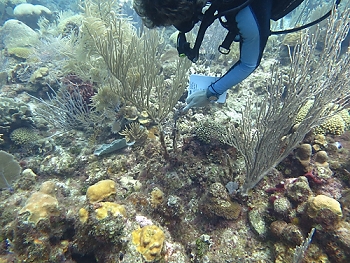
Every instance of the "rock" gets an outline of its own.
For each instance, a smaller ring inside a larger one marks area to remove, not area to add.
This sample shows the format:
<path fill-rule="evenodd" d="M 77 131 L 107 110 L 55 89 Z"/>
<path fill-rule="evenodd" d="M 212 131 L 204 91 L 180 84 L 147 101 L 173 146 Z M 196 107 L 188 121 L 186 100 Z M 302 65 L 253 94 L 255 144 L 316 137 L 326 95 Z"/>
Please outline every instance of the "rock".
<path fill-rule="evenodd" d="M 47 18 L 50 18 L 52 14 L 51 10 L 41 5 L 33 5 L 29 3 L 21 3 L 15 7 L 13 11 L 13 15 L 19 20 L 23 22 L 30 27 L 34 29 L 38 28 L 38 27 L 37 23 L 40 17 L 43 16 Z"/>
<path fill-rule="evenodd" d="M 12 19 L 6 21 L 0 31 L 0 37 L 2 41 L 5 46 L 5 48 L 24 47 L 28 47 L 35 46 L 39 41 L 39 37 L 38 33 L 22 22 L 18 20 Z"/>
<path fill-rule="evenodd" d="M 342 222 L 338 225 L 340 226 L 334 231 L 337 242 L 343 250 L 344 249 L 347 253 L 349 257 L 350 255 L 350 224 L 347 222 Z"/>
<path fill-rule="evenodd" d="M 331 230 L 335 228 L 340 221 L 342 217 L 342 212 L 340 204 L 337 200 L 324 195 L 317 195 L 316 197 L 312 197 L 308 199 L 306 213 L 309 218 L 314 222 L 312 223 L 319 224 L 323 230 Z"/>
<path fill-rule="evenodd" d="M 300 176 L 299 178 L 292 182 L 287 184 L 286 189 L 286 194 L 288 198 L 292 201 L 297 202 L 304 202 L 308 199 L 311 194 L 312 196 L 312 191 L 310 188 L 307 178 L 303 176 Z"/>
<path fill-rule="evenodd" d="M 290 245 L 295 245 L 293 246 L 300 245 L 304 240 L 304 238 L 301 229 L 297 226 L 291 223 L 287 223 L 284 221 L 279 220 L 272 222 L 270 226 L 271 233 L 282 241 Z"/>
<path fill-rule="evenodd" d="M 241 207 L 238 203 L 231 201 L 225 187 L 220 183 L 213 183 L 210 187 L 209 191 L 206 194 L 201 200 L 200 204 L 200 208 L 203 213 L 209 217 L 221 217 L 227 219 L 237 219 L 241 212 Z"/>
<path fill-rule="evenodd" d="M 286 222 L 281 220 L 277 220 L 273 222 L 272 222 L 270 226 L 270 230 L 271 232 L 275 237 L 280 238 L 282 234 L 282 233 L 287 226 L 289 224 Z"/>
<path fill-rule="evenodd" d="M 265 210 L 261 209 L 257 207 L 250 210 L 248 214 L 248 218 L 251 228 L 255 234 L 256 234 L 261 238 L 263 239 L 266 238 L 268 230 L 268 228 L 264 219 L 264 216 Z"/>
<path fill-rule="evenodd" d="M 287 217 L 293 209 L 292 206 L 291 202 L 285 197 L 280 197 L 282 198 L 277 198 L 273 203 L 273 208 L 276 213 L 283 216 L 283 217 Z"/>

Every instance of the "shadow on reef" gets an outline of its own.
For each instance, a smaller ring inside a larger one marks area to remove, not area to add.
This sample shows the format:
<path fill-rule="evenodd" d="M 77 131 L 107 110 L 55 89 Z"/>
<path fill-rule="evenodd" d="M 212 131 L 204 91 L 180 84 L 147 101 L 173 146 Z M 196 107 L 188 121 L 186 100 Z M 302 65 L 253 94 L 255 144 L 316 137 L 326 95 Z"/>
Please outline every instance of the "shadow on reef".
<path fill-rule="evenodd" d="M 78 254 L 72 253 L 72 260 L 73 260 L 77 263 L 97 263 L 98 261 L 97 262 L 93 253 L 85 255 Z"/>

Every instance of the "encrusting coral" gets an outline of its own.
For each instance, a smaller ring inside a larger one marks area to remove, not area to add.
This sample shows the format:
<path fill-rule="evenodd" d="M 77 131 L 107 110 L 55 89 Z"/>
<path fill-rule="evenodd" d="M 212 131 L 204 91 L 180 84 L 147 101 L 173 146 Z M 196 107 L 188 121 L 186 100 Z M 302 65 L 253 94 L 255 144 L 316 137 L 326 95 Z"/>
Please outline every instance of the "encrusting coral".
<path fill-rule="evenodd" d="M 146 262 L 152 262 L 161 259 L 162 255 L 162 250 L 164 245 L 165 237 L 164 232 L 158 227 L 154 225 L 147 225 L 132 232 L 132 242 L 136 247 L 137 251 L 141 253 Z"/>
<path fill-rule="evenodd" d="M 100 202 L 99 205 L 101 206 L 96 209 L 95 208 L 96 218 L 99 220 L 101 220 L 105 218 L 110 215 L 114 217 L 120 215 L 124 217 L 126 217 L 126 211 L 124 206 L 113 202 Z"/>
<path fill-rule="evenodd" d="M 309 218 L 311 218 L 313 222 L 320 225 L 322 229 L 327 230 L 334 229 L 340 221 L 343 215 L 340 203 L 336 200 L 330 197 L 323 195 L 318 195 L 315 197 L 310 197 L 307 203 L 307 208 L 306 212 Z"/>
<path fill-rule="evenodd" d="M 87 189 L 86 196 L 90 203 L 98 202 L 103 200 L 111 195 L 116 193 L 116 189 L 115 182 L 111 180 L 101 180 Z"/>
<path fill-rule="evenodd" d="M 78 212 L 79 219 L 82 224 L 85 224 L 87 221 L 89 216 L 89 212 L 84 208 L 80 208 Z"/>
<path fill-rule="evenodd" d="M 7 50 L 7 53 L 11 56 L 13 56 L 20 59 L 27 59 L 33 52 L 34 51 L 30 48 L 26 47 L 12 47 Z"/>
<path fill-rule="evenodd" d="M 159 207 L 165 200 L 164 193 L 158 188 L 156 187 L 151 191 L 150 196 L 150 202 L 152 207 L 155 208 Z"/>
<path fill-rule="evenodd" d="M 55 196 L 53 196 L 53 190 L 54 184 L 49 181 L 43 183 L 40 190 L 32 194 L 27 201 L 25 206 L 19 211 L 19 214 L 23 214 L 28 211 L 29 213 L 28 221 L 34 223 L 35 225 L 41 220 L 45 219 L 49 219 L 50 216 L 59 214 L 58 206 L 58 202 Z"/>

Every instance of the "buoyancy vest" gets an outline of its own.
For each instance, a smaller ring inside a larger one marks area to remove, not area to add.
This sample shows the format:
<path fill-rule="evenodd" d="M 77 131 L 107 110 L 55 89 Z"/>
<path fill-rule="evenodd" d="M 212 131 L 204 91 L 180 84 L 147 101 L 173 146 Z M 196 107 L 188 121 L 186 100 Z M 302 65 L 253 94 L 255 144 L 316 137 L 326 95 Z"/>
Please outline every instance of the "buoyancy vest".
<path fill-rule="evenodd" d="M 230 50 L 230 46 L 234 40 L 238 31 L 235 17 L 238 12 L 254 1 L 265 1 L 263 0 L 213 0 L 208 2 L 210 6 L 201 18 L 201 23 L 194 46 L 193 48 L 190 48 L 190 44 L 186 39 L 185 32 L 181 32 L 178 34 L 177 45 L 177 49 L 180 56 L 186 56 L 193 62 L 197 62 L 199 55 L 199 49 L 204 37 L 206 29 L 217 19 L 219 19 L 221 24 L 229 30 L 223 42 L 218 49 L 221 54 L 228 54 Z M 304 0 L 273 0 L 272 5 L 271 15 L 270 19 L 277 21 L 299 6 Z M 328 17 L 332 13 L 330 11 L 318 19 L 305 25 L 296 28 L 274 32 L 270 34 L 281 34 L 293 32 L 309 27 L 318 23 Z M 334 5 L 338 6 L 341 0 L 336 0 Z M 225 20 L 221 19 L 225 16 Z"/>

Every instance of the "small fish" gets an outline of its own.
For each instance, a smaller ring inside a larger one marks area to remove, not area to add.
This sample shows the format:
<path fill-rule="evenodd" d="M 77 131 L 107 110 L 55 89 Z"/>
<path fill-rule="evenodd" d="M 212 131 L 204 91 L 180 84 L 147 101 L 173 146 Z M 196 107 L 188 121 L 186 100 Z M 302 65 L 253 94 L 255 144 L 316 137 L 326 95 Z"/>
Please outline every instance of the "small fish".
<path fill-rule="evenodd" d="M 341 143 L 339 142 L 335 142 L 332 144 L 338 148 L 336 149 L 342 149 L 343 148 Z"/>

